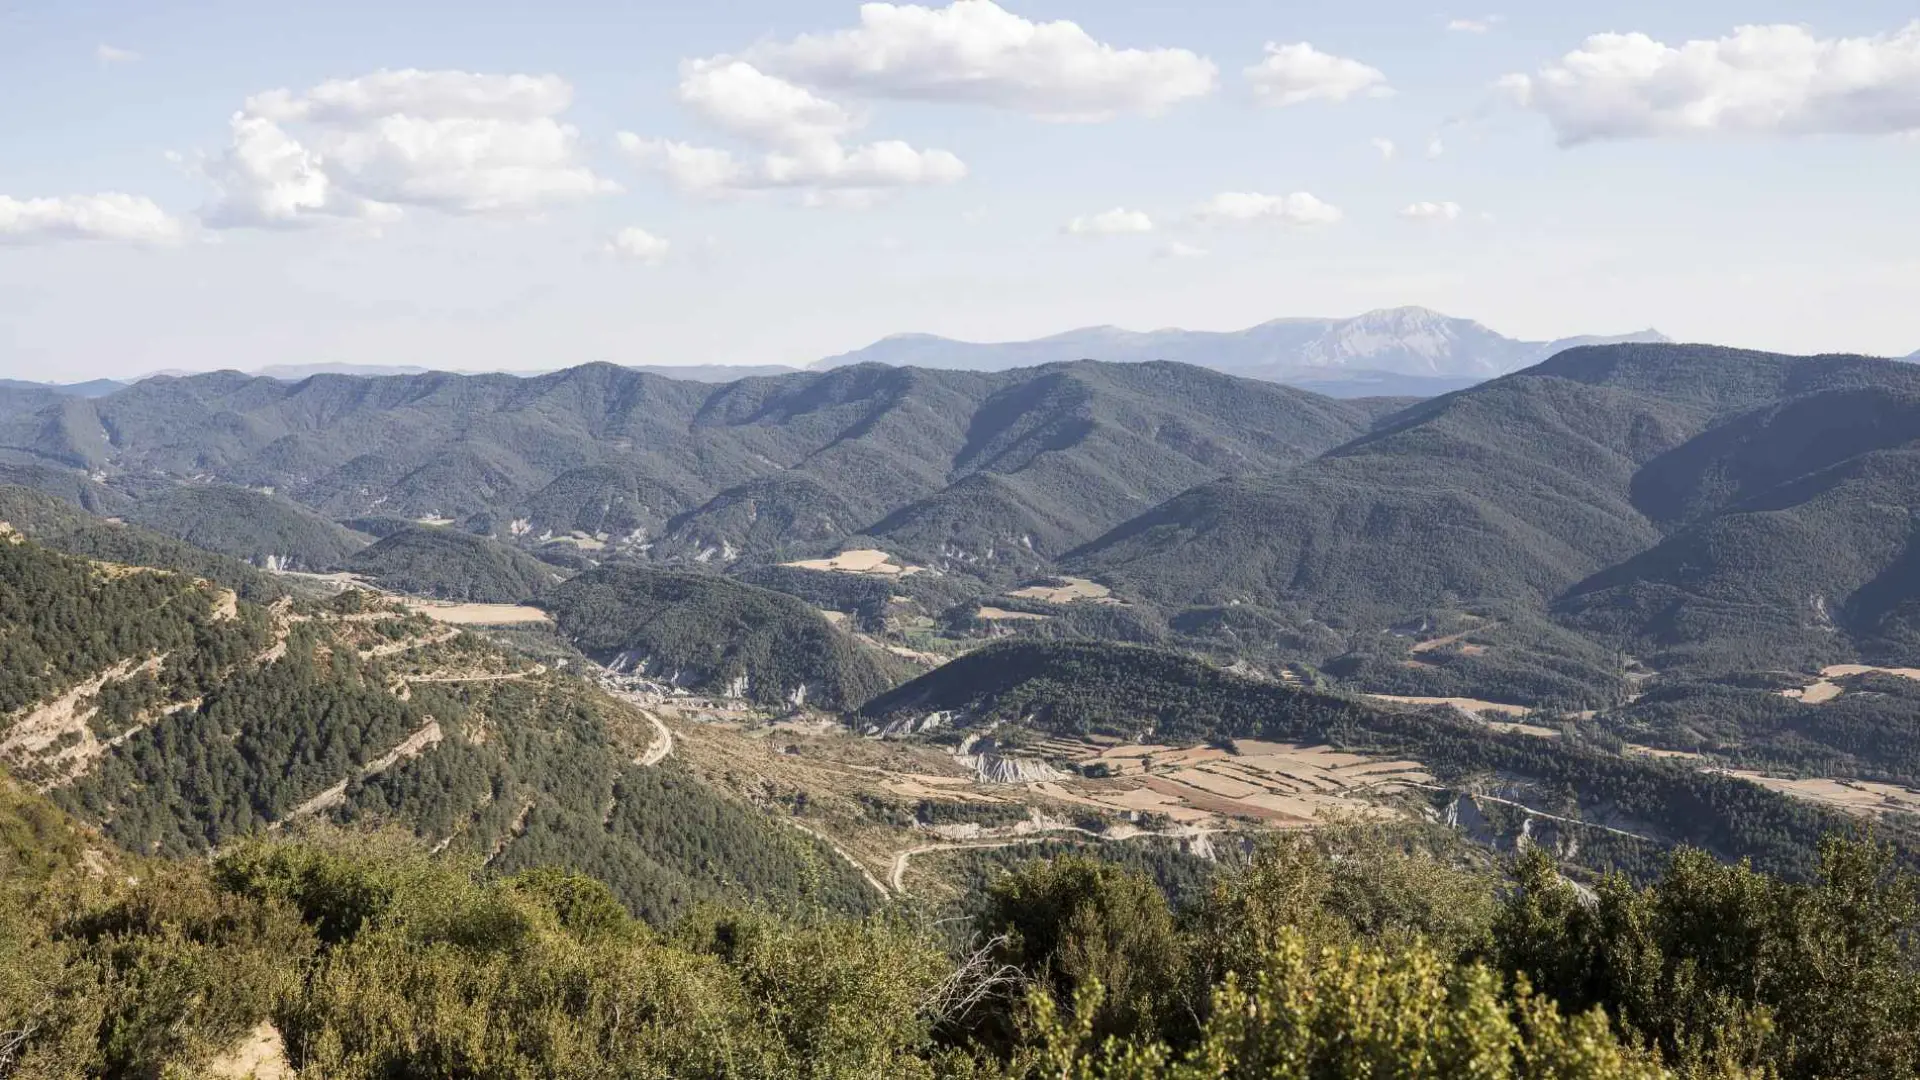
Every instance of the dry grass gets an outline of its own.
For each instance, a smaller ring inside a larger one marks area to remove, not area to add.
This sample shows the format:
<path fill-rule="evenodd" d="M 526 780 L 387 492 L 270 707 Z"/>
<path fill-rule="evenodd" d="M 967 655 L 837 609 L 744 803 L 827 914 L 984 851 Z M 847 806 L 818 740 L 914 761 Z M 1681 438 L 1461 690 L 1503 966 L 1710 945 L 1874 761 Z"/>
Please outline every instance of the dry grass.
<path fill-rule="evenodd" d="M 891 554 L 873 549 L 857 549 L 839 553 L 831 558 L 794 561 L 783 565 L 802 569 L 879 576 L 906 576 L 925 571 L 924 567 L 893 563 Z"/>
<path fill-rule="evenodd" d="M 450 603 L 406 598 L 403 602 L 410 611 L 418 612 L 437 622 L 459 626 L 500 626 L 537 624 L 550 622 L 550 617 L 540 609 L 525 605 L 466 603 Z"/>
<path fill-rule="evenodd" d="M 1778 691 L 1781 696 L 1811 704 L 1822 704 L 1839 698 L 1845 691 L 1836 680 L 1868 674 L 1877 674 L 1920 681 L 1920 668 L 1893 668 L 1853 664 L 1830 665 L 1820 672 L 1820 678 L 1802 687 Z"/>
<path fill-rule="evenodd" d="M 1132 744 L 1101 747 L 1082 743 L 1078 764 L 1105 766 L 1108 778 L 1063 781 L 1041 786 L 1056 799 L 1114 810 L 1156 812 L 1184 824 L 1219 824 L 1221 819 L 1247 819 L 1289 827 L 1309 824 L 1327 812 L 1381 813 L 1377 798 L 1432 779 L 1417 762 L 1384 760 L 1334 751 L 1325 747 L 1243 740 L 1232 753 L 1216 748 Z M 1064 740 L 1051 740 L 1042 747 L 1058 756 Z"/>
<path fill-rule="evenodd" d="M 1744 770 L 1725 770 L 1726 774 L 1745 779 L 1768 789 L 1859 816 L 1876 817 L 1894 813 L 1920 813 L 1920 792 L 1882 783 L 1819 778 L 1801 779 L 1779 778 Z"/>
<path fill-rule="evenodd" d="M 1450 706 L 1478 718 L 1487 713 L 1512 716 L 1525 716 L 1535 711 L 1529 707 L 1460 697 L 1425 697 L 1377 694 L 1364 695 L 1373 700 L 1416 706 Z"/>
<path fill-rule="evenodd" d="M 1087 602 L 1119 605 L 1119 600 L 1113 598 L 1107 587 L 1086 579 L 1067 577 L 1060 579 L 1065 583 L 1059 586 L 1035 585 L 1015 590 L 1007 594 L 1014 598 L 1034 600 L 1063 605 L 1078 602 Z"/>
<path fill-rule="evenodd" d="M 1050 616 L 1034 613 L 1014 611 L 990 606 L 983 606 L 978 609 L 977 617 L 983 620 L 992 621 L 1046 621 Z"/>

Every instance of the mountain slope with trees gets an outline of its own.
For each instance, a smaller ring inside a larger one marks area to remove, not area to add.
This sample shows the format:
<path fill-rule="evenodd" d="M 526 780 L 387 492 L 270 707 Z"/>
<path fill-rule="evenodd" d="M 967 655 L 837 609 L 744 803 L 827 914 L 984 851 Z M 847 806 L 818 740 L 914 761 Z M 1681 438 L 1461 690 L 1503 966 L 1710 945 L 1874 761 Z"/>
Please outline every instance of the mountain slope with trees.
<path fill-rule="evenodd" d="M 692 559 L 707 550 L 750 559 L 801 546 L 816 554 L 976 475 L 1016 478 L 1040 504 L 1065 508 L 1050 521 L 1017 518 L 953 557 L 979 561 L 987 542 L 1007 551 L 1038 535 L 1052 551 L 1085 542 L 1143 507 L 1209 478 L 1299 462 L 1366 429 L 1378 410 L 1176 364 L 1073 364 L 1005 373 L 936 372 L 868 366 L 713 384 L 681 381 L 600 364 L 529 378 L 427 374 L 373 378 L 322 374 L 294 383 L 230 373 L 150 379 L 99 400 L 66 399 L 0 421 L 0 444 L 33 461 L 108 477 L 209 477 L 228 485 L 268 488 L 334 520 L 376 516 L 444 520 L 519 543 L 572 536 L 661 559 Z M 907 538 L 932 560 L 957 540 L 950 528 L 922 528 Z"/>
<path fill-rule="evenodd" d="M 714 575 L 621 566 L 591 570 L 547 591 L 539 600 L 560 629 L 582 652 L 619 670 L 637 670 L 674 685 L 745 698 L 768 705 L 803 704 L 832 709 L 850 708 L 908 678 L 914 670 L 899 659 L 843 633 L 801 599 Z"/>
<path fill-rule="evenodd" d="M 1570 623 L 1623 650 L 1728 663 L 1807 665 L 1845 655 L 1901 653 L 1911 605 L 1903 571 L 1920 487 L 1906 460 L 1920 434 L 1914 420 L 1920 373 L 1910 365 L 1853 357 L 1793 358 L 1690 346 L 1616 346 L 1572 350 L 1524 372 L 1408 409 L 1345 446 L 1285 472 L 1220 480 L 1184 493 L 1065 558 L 1065 567 L 1169 606 L 1250 603 L 1345 627 L 1386 627 L 1442 609 L 1498 602 L 1560 612 Z"/>
<path fill-rule="evenodd" d="M 529 601 L 562 578 L 556 569 L 521 551 L 486 538 L 443 527 L 412 525 L 403 527 L 351 556 L 345 567 L 388 590 L 464 602 L 513 604 Z"/>

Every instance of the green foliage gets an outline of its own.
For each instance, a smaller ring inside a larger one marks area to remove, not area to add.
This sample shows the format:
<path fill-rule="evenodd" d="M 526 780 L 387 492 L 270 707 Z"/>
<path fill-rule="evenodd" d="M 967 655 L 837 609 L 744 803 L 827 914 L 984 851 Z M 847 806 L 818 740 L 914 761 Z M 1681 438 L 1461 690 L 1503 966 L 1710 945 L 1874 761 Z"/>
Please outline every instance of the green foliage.
<path fill-rule="evenodd" d="M 616 662 L 697 688 L 721 690 L 744 679 L 744 695 L 767 704 L 787 703 L 803 693 L 805 703 L 831 708 L 850 707 L 891 687 L 911 670 L 897 658 L 863 645 L 832 627 L 818 612 L 796 598 L 715 576 L 610 566 L 581 575 L 552 590 L 541 600 L 560 628 L 584 652 L 604 662 Z"/>
<path fill-rule="evenodd" d="M 276 581 L 236 559 L 208 552 L 156 532 L 92 516 L 70 502 L 21 487 L 0 486 L 0 519 L 44 547 L 86 559 L 167 570 L 236 590 L 241 598 L 262 603 L 276 599 L 286 592 Z"/>
<path fill-rule="evenodd" d="M 1076 857 L 1027 864 L 992 885 L 971 947 L 951 956 L 902 912 L 862 919 L 698 905 L 662 935 L 629 917 L 603 884 L 549 867 L 499 877 L 471 859 L 431 859 L 394 834 L 241 844 L 208 864 L 143 861 L 102 877 L 88 871 L 83 836 L 40 799 L 0 788 L 0 1003 L 0 1077 L 195 1077 L 263 1020 L 272 1022 L 298 1075 L 340 1079 L 636 1076 L 723 1079 L 1253 1080 L 1266 1077 L 1469 1076 L 1523 1080 L 1735 1080 L 1920 1076 L 1915 954 L 1920 897 L 1881 847 L 1834 841 L 1817 882 L 1798 885 L 1686 852 L 1660 883 L 1642 890 L 1616 878 L 1587 902 L 1536 853 L 1519 860 L 1512 889 L 1424 831 L 1344 823 L 1317 837 L 1276 837 L 1183 919 L 1144 874 Z"/>
<path fill-rule="evenodd" d="M 1741 865 L 1721 865 L 1698 851 L 1676 853 L 1663 879 L 1642 889 L 1616 877 L 1604 882 L 1594 903 L 1584 902 L 1536 849 L 1515 867 L 1520 882 L 1495 928 L 1502 966 L 1526 974 L 1541 990 L 1577 1008 L 1603 1006 L 1626 1033 L 1651 1039 L 1671 1061 L 1699 1071 L 1728 1066 L 1770 1069 L 1782 1078 L 1912 1076 L 1920 1073 L 1920 973 L 1915 970 L 1912 938 L 1920 905 L 1915 879 L 1894 869 L 1892 851 L 1868 842 L 1833 839 L 1823 845 L 1819 880 L 1802 884 L 1782 882 Z"/>
<path fill-rule="evenodd" d="M 1095 1039 L 1153 1036 L 1181 1019 L 1183 957 L 1168 902 L 1148 878 L 1107 862 L 1071 855 L 1046 862 L 1031 862 L 989 886 L 984 912 L 976 922 L 981 932 L 997 943 L 995 961 L 1014 966 L 1036 979 L 1037 987 L 1064 1007 L 1096 985 L 1104 990 L 1086 1021 Z M 1007 1037 L 988 1029 L 986 1037 Z"/>
<path fill-rule="evenodd" d="M 0 537 L 0 636 L 0 716 L 6 716 L 57 695 L 126 661 L 130 669 L 150 659 L 180 655 L 181 661 L 166 667 L 162 678 L 168 693 L 180 700 L 190 696 L 200 676 L 185 656 L 205 656 L 214 664 L 232 661 L 260 638 L 257 622 L 216 618 L 217 589 L 187 576 L 148 570 L 120 573 L 28 543 Z"/>
<path fill-rule="evenodd" d="M 202 549 L 255 565 L 294 570 L 319 571 L 337 568 L 366 542 L 312 511 L 283 499 L 244 487 L 217 484 L 165 483 L 133 490 L 134 502 L 121 516 L 134 523 Z"/>
<path fill-rule="evenodd" d="M 408 525 L 355 554 L 347 565 L 353 570 L 389 590 L 456 601 L 482 603 L 521 603 L 532 599 L 560 578 L 553 568 L 528 555 L 487 538 L 447 528 Z"/>
<path fill-rule="evenodd" d="M 1371 942 L 1395 951 L 1421 941 L 1448 960 L 1478 955 L 1489 947 L 1496 906 L 1491 872 L 1467 858 L 1458 841 L 1446 842 L 1447 834 L 1391 825 L 1351 822 L 1306 833 L 1278 834 L 1261 840 L 1245 863 L 1222 869 L 1195 918 L 1196 965 L 1210 986 L 1241 966 L 1246 958 L 1275 947 L 1285 933 L 1296 933 L 1315 946 Z"/>
<path fill-rule="evenodd" d="M 1259 967 L 1249 976 L 1232 975 L 1213 993 L 1207 1021 L 1194 1045 L 1180 1052 L 1162 1043 L 1097 1043 L 1096 1016 L 1104 995 L 1095 986 L 1065 1015 L 1044 995 L 1034 1001 L 1035 1027 L 1046 1045 L 1035 1073 L 1070 1080 L 1262 1080 L 1274 1077 L 1482 1077 L 1494 1080 L 1657 1080 L 1672 1075 L 1655 1060 L 1614 1039 L 1598 1010 L 1571 1017 L 1523 987 L 1508 993 L 1497 974 L 1483 967 L 1456 967 L 1423 945 L 1391 951 L 1360 945 L 1313 950 L 1291 929 L 1255 958 Z"/>

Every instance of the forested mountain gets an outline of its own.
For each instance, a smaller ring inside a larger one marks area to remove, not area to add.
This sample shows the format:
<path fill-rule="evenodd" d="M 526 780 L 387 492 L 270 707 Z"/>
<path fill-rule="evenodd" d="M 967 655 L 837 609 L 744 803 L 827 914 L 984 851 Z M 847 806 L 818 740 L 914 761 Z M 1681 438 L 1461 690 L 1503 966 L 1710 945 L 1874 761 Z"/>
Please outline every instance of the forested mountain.
<path fill-rule="evenodd" d="M 523 552 L 489 539 L 445 527 L 407 525 L 354 554 L 345 564 L 351 570 L 388 590 L 449 600 L 484 603 L 520 603 L 533 598 L 562 578 L 556 569 Z"/>
<path fill-rule="evenodd" d="M 122 492 L 132 496 L 122 516 L 128 520 L 198 547 L 262 567 L 307 571 L 327 570 L 340 565 L 367 543 L 366 539 L 295 503 L 259 491 L 222 484 L 140 484 Z"/>
<path fill-rule="evenodd" d="M 1075 364 L 996 374 L 859 367 L 714 385 L 668 379 L 602 364 L 531 378 L 434 374 L 373 379 L 321 374 L 294 384 L 233 373 L 150 379 L 99 401 L 69 400 L 0 422 L 0 445 L 107 479 L 158 474 L 274 490 L 335 520 L 374 515 L 453 521 L 523 543 L 569 539 L 715 564 L 818 550 L 863 533 L 900 542 L 922 559 L 980 563 L 1040 559 L 1080 543 L 1182 489 L 1219 476 L 1291 465 L 1364 431 L 1378 409 L 1174 365 Z M 964 518 L 972 484 L 994 495 L 989 528 Z"/>
<path fill-rule="evenodd" d="M 230 557 L 218 555 L 146 529 L 95 516 L 77 508 L 72 502 L 35 489 L 0 485 L 0 521 L 44 547 L 88 559 L 120 564 L 156 568 L 207 580 L 233 590 L 247 599 L 265 602 L 282 595 L 280 585 L 250 566 Z"/>
<path fill-rule="evenodd" d="M 643 672 L 664 682 L 774 705 L 803 704 L 835 709 L 852 708 L 911 675 L 907 664 L 836 629 L 817 611 L 795 597 L 716 576 L 633 567 L 607 567 L 587 572 L 547 591 L 540 600 L 565 635 L 584 653 L 617 669 Z"/>
<path fill-rule="evenodd" d="M 1167 329 L 1139 333 L 1114 327 L 1085 328 L 1031 341 L 983 344 L 919 334 L 892 335 L 868 347 L 815 362 L 815 370 L 872 362 L 897 366 L 994 371 L 1085 359 L 1113 362 L 1172 361 L 1207 367 L 1232 374 L 1304 386 L 1374 387 L 1360 393 L 1388 394 L 1407 393 L 1406 385 L 1420 385 L 1427 393 L 1453 389 L 1537 363 L 1567 348 L 1613 342 L 1664 342 L 1655 330 L 1615 338 L 1577 337 L 1548 342 L 1519 341 L 1501 335 L 1476 322 L 1414 307 L 1373 311 L 1350 319 L 1284 318 L 1232 333 Z"/>
<path fill-rule="evenodd" d="M 858 910 L 871 901 L 866 885 L 827 850 L 697 780 L 676 763 L 634 764 L 659 734 L 644 714 L 583 681 L 353 590 L 324 603 L 283 600 L 261 607 L 191 574 L 94 561 L 52 551 L 9 528 L 0 541 L 0 785 L 6 773 L 34 786 L 125 850 L 187 857 L 308 821 L 397 824 L 424 843 L 507 868 L 557 864 L 593 870 L 635 912 L 662 921 L 702 900 L 755 896 Z"/>
<path fill-rule="evenodd" d="M 1792 358 L 1701 347 L 1615 346 L 1573 350 L 1519 374 L 1410 408 L 1370 433 L 1295 469 L 1204 484 L 1152 510 L 1063 560 L 1068 567 L 1168 605 L 1251 603 L 1342 626 L 1386 626 L 1440 609 L 1493 603 L 1560 612 L 1573 625 L 1634 652 L 1659 652 L 1661 664 L 1699 660 L 1799 666 L 1856 652 L 1897 653 L 1908 630 L 1907 554 L 1920 488 L 1906 458 L 1920 432 L 1913 418 L 1920 371 L 1904 364 L 1853 357 Z"/>
<path fill-rule="evenodd" d="M 1104 583 L 1126 610 L 1031 609 L 973 631 L 1184 639 L 1210 652 L 1309 662 L 1367 689 L 1599 706 L 1623 694 L 1624 657 L 1694 672 L 1916 659 L 1912 464 L 1920 368 L 1858 357 L 1797 358 L 1696 346 L 1629 344 L 1572 348 L 1526 370 L 1430 400 L 1339 400 L 1175 363 L 1075 362 L 996 372 L 853 366 L 707 385 L 599 364 L 531 378 L 434 373 L 378 378 L 318 374 L 295 383 L 229 373 L 148 380 L 98 400 L 64 398 L 0 418 L 0 475 L 257 562 L 346 565 L 357 541 L 328 522 L 360 522 L 384 535 L 418 522 L 450 525 L 575 569 L 626 562 L 750 575 L 780 564 L 867 547 L 970 582 L 979 597 L 1061 571 Z M 460 553 L 432 550 L 394 582 L 437 595 L 526 596 L 531 564 L 518 561 L 517 583 L 471 562 L 442 578 L 425 565 Z M 1426 326 L 1435 349 L 1472 338 L 1468 330 L 1401 311 L 1377 326 Z M 1476 640 L 1413 659 L 1406 648 L 1473 629 Z M 925 614 L 939 628 L 965 624 L 958 593 Z M 1374 340 L 1358 325 L 1323 332 L 1349 344 Z M 466 544 L 482 562 L 515 562 L 496 549 Z"/>

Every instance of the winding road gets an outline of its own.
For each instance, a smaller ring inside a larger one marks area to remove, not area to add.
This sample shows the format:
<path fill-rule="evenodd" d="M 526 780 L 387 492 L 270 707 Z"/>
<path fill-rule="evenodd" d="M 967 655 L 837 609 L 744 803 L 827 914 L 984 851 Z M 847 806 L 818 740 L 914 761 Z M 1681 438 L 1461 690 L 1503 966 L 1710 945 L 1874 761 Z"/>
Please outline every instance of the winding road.
<path fill-rule="evenodd" d="M 644 767 L 651 767 L 657 765 L 671 755 L 674 745 L 672 731 L 653 712 L 640 708 L 641 713 L 649 720 L 655 729 L 656 737 L 645 752 L 635 759 L 634 764 Z"/>

